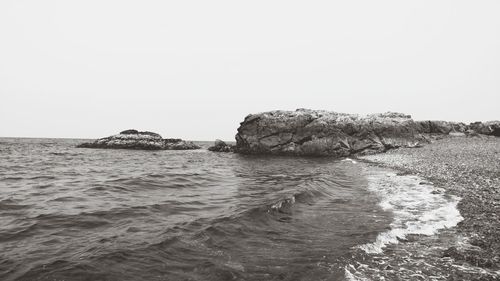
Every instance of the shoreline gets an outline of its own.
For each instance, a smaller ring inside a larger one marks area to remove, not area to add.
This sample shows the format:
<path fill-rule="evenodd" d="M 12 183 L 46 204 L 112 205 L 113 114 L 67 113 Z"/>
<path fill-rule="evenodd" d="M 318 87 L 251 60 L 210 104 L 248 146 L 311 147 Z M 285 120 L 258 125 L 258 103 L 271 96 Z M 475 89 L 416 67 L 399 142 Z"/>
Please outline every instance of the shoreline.
<path fill-rule="evenodd" d="M 390 150 L 382 154 L 359 156 L 358 159 L 371 165 L 390 168 L 405 174 L 414 174 L 432 182 L 435 186 L 443 188 L 446 193 L 462 198 L 458 205 L 459 210 L 464 219 L 456 228 L 459 234 L 463 235 L 473 247 L 463 248 L 451 247 L 443 252 L 443 257 L 450 257 L 459 262 L 465 262 L 471 265 L 498 272 L 500 266 L 500 138 L 483 136 L 471 138 L 446 136 L 436 139 L 431 143 L 419 148 L 401 148 Z"/>

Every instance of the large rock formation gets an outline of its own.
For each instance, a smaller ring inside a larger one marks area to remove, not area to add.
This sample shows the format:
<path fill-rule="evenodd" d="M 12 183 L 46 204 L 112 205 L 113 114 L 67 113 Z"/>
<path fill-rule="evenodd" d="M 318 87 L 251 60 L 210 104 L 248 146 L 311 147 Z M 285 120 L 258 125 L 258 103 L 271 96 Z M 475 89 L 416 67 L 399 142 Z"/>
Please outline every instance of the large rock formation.
<path fill-rule="evenodd" d="M 364 154 L 381 152 L 391 148 L 402 147 L 413 147 L 426 140 L 420 133 L 419 128 L 409 115 L 394 113 L 375 114 L 363 116 L 316 110 L 299 109 L 295 111 L 274 111 L 248 115 L 238 129 L 236 151 L 245 154 L 307 155 L 316 156 L 337 156 L 341 157 L 359 153 Z"/>
<path fill-rule="evenodd" d="M 145 131 L 143 132 L 131 129 L 123 131 L 116 135 L 95 140 L 95 141 L 87 143 L 83 143 L 77 146 L 81 148 L 97 148 L 120 149 L 156 150 L 176 150 L 199 149 L 200 147 L 191 142 L 185 141 L 181 139 L 164 139 L 158 134 Z"/>

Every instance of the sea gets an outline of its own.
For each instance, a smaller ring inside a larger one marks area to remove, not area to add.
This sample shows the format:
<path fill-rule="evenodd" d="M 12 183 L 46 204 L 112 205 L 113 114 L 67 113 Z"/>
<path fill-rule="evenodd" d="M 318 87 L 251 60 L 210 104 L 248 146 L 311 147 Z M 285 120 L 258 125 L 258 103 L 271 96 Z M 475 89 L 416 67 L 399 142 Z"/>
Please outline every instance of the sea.
<path fill-rule="evenodd" d="M 310 158 L 269 156 L 256 156 L 211 152 L 206 149 L 211 143 L 199 142 L 203 149 L 180 151 L 149 151 L 75 148 L 85 140 L 59 139 L 0 138 L 0 280 L 61 280 L 290 280 L 449 280 L 454 269 L 466 270 L 442 255 L 444 249 L 463 242 L 454 227 L 463 219 L 456 206 L 460 198 L 448 195 L 441 189 L 419 177 L 377 167 L 355 159 Z"/>

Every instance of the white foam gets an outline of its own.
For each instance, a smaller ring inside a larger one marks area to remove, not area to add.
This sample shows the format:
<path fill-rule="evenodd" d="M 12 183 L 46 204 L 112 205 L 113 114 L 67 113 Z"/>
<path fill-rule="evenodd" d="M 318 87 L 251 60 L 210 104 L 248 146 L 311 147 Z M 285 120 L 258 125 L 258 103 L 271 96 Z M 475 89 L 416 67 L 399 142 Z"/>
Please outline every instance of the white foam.
<path fill-rule="evenodd" d="M 341 161 L 348 161 L 354 164 L 358 164 L 356 163 L 358 162 L 350 158 L 346 158 Z"/>
<path fill-rule="evenodd" d="M 355 267 L 349 264 L 349 265 L 344 268 L 344 276 L 347 281 L 368 281 L 371 279 L 369 279 L 361 273 L 358 271 L 357 271 Z"/>
<path fill-rule="evenodd" d="M 394 173 L 384 174 L 378 173 L 369 176 L 368 189 L 379 196 L 381 200 L 380 205 L 382 209 L 392 211 L 394 215 L 394 219 L 390 226 L 390 230 L 379 234 L 374 242 L 362 245 L 358 247 L 368 253 L 382 253 L 384 248 L 389 244 L 398 244 L 400 239 L 405 239 L 407 235 L 412 234 L 431 235 L 435 234 L 441 229 L 455 227 L 463 218 L 456 207 L 459 201 L 459 197 L 446 197 L 440 192 L 434 192 L 437 190 L 432 185 L 415 176 L 398 176 Z"/>
<path fill-rule="evenodd" d="M 276 203 L 271 206 L 271 209 L 276 210 L 277 210 L 281 209 L 283 204 L 288 204 L 286 203 L 293 204 L 296 202 L 295 196 L 291 196 L 289 199 L 285 199 L 280 201 Z"/>

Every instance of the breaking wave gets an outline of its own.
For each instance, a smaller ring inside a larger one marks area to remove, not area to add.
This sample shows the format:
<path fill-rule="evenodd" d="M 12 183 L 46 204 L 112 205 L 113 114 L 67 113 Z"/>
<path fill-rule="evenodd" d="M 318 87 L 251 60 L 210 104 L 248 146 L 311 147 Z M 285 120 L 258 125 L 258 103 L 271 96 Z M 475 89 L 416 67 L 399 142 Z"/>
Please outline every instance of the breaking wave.
<path fill-rule="evenodd" d="M 384 210 L 393 212 L 394 220 L 390 225 L 390 229 L 379 234 L 374 242 L 358 246 L 367 253 L 382 253 L 385 247 L 389 244 L 396 244 L 407 239 L 408 235 L 435 235 L 439 230 L 456 226 L 463 219 L 457 207 L 460 198 L 453 196 L 449 196 L 444 194 L 443 190 L 436 188 L 432 184 L 416 176 L 399 176 L 395 173 L 369 175 L 369 181 L 368 188 L 380 198 L 380 207 Z"/>

